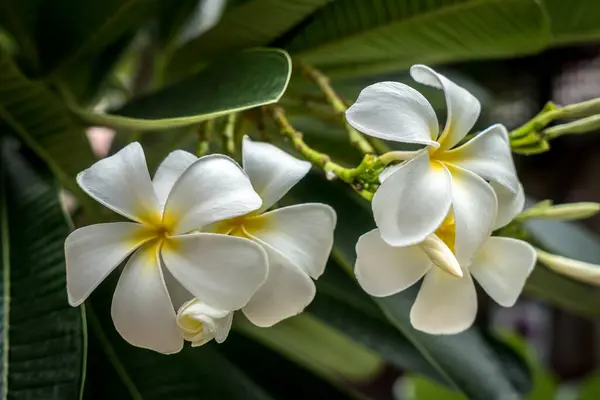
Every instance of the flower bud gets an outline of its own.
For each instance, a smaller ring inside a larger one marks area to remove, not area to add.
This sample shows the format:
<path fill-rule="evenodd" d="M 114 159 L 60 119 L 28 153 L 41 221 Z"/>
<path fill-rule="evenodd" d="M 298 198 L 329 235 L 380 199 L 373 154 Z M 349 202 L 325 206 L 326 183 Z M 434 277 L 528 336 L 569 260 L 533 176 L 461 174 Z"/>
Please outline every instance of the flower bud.
<path fill-rule="evenodd" d="M 446 272 L 456 277 L 463 277 L 463 272 L 455 256 L 449 247 L 435 234 L 430 234 L 423 242 L 419 243 L 419 246 L 430 259 L 432 263 Z"/>
<path fill-rule="evenodd" d="M 600 212 L 600 203 L 586 202 L 582 202 L 578 203 L 571 203 L 553 206 L 549 206 L 535 207 L 525 211 L 518 217 L 521 220 L 533 218 L 556 220 L 571 220 L 584 219 L 592 216 Z"/>
<path fill-rule="evenodd" d="M 600 265 L 593 264 L 560 256 L 545 252 L 539 249 L 536 249 L 537 256 L 539 261 L 550 269 L 558 273 L 589 284 L 600 286 Z"/>
<path fill-rule="evenodd" d="M 231 327 L 233 316 L 233 312 L 215 308 L 197 299 L 194 299 L 182 305 L 177 314 L 177 323 L 184 339 L 191 342 L 192 347 L 201 346 L 214 338 L 218 343 L 222 343 L 227 337 Z"/>

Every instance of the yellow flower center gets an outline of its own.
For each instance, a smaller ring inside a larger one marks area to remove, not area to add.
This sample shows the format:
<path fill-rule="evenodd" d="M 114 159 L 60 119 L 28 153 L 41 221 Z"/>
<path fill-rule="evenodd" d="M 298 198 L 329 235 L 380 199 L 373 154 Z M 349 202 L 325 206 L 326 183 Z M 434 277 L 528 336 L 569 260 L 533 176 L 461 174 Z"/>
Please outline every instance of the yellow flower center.
<path fill-rule="evenodd" d="M 223 234 L 240 237 L 251 239 L 251 235 L 265 229 L 267 225 L 267 218 L 261 215 L 256 215 L 252 213 L 222 221 L 215 224 L 214 229 L 215 233 Z"/>
<path fill-rule="evenodd" d="M 453 253 L 455 253 L 456 224 L 455 223 L 454 214 L 451 209 L 444 221 L 442 223 L 434 233 L 437 236 L 444 242 Z"/>

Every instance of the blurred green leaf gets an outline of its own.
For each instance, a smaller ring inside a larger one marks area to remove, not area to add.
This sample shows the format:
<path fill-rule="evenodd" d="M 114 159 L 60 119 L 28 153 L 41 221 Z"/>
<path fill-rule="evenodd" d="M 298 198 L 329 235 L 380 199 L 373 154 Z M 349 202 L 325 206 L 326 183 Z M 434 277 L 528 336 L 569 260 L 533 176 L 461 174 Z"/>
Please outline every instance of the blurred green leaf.
<path fill-rule="evenodd" d="M 468 60 L 503 57 L 534 52 L 543 49 L 550 41 L 550 33 L 547 19 L 537 0 L 437 0 L 431 1 L 393 0 L 340 0 L 329 4 L 318 11 L 286 40 L 284 46 L 290 53 L 335 75 L 362 75 L 404 69 L 415 63 L 444 63 Z"/>
<path fill-rule="evenodd" d="M 73 111 L 87 123 L 104 125 L 116 128 L 139 130 L 158 130 L 193 125 L 205 120 L 278 101 L 287 87 L 291 70 L 291 62 L 286 52 L 275 49 L 256 49 L 239 53 L 212 63 L 205 69 L 195 75 L 173 85 L 134 100 L 110 114 L 94 114 L 81 109 Z"/>
<path fill-rule="evenodd" d="M 600 302 L 600 288 L 577 281 L 553 271 L 543 266 L 538 264 L 526 284 L 525 289 L 527 293 L 544 300 L 556 306 L 577 314 L 588 317 L 596 317 L 600 315 L 600 311 L 597 306 Z M 552 253 L 600 265 L 600 238 L 595 234 L 572 222 L 545 220 L 530 220 L 525 223 L 526 230 L 531 236 L 536 245 Z"/>
<path fill-rule="evenodd" d="M 76 174 L 93 163 L 94 159 L 82 125 L 78 125 L 65 105 L 42 83 L 30 80 L 23 76 L 7 54 L 0 49 L 0 121 L 7 125 L 21 140 L 41 158 L 45 161 L 52 171 L 66 187 L 75 192 L 79 191 L 73 178 Z"/>
<path fill-rule="evenodd" d="M 473 399 L 499 399 L 508 396 L 517 398 L 530 389 L 531 376 L 530 372 L 522 360 L 509 348 L 473 327 L 460 334 L 454 335 L 429 335 L 414 329 L 409 322 L 409 314 L 416 292 L 415 288 L 392 296 L 375 300 L 389 320 L 408 341 L 419 351 L 422 356 L 450 387 Z M 354 247 L 359 236 L 373 228 L 374 224 L 366 202 L 361 202 L 355 194 L 348 191 L 347 187 L 320 179 L 310 175 L 293 188 L 293 196 L 304 201 L 319 201 L 333 206 L 338 214 L 338 223 L 335 233 L 333 256 L 350 272 L 355 258 Z"/>
<path fill-rule="evenodd" d="M 600 372 L 595 372 L 586 377 L 582 384 L 578 395 L 576 399 L 579 400 L 597 400 L 600 396 Z"/>
<path fill-rule="evenodd" d="M 600 25 L 597 23 L 600 18 L 600 2 L 593 0 L 579 0 L 570 2 L 562 0 L 542 0 L 548 14 L 551 24 L 551 30 L 554 37 L 554 44 L 567 44 L 590 41 L 594 41 L 600 39 Z"/>
<path fill-rule="evenodd" d="M 0 277 L 1 309 L 0 355 L 3 361 L 0 365 L 0 390 L 4 399 L 38 399 L 59 400 L 80 398 L 85 377 L 87 341 L 83 308 L 71 308 L 67 301 L 63 243 L 70 230 L 58 198 L 58 188 L 51 175 L 38 160 L 35 165 L 29 162 L 19 153 L 16 141 L 3 138 L 0 142 L 0 257 L 3 272 Z"/>
<path fill-rule="evenodd" d="M 173 55 L 168 74 L 175 79 L 180 79 L 180 76 L 196 72 L 208 60 L 218 55 L 251 47 L 271 44 L 275 40 L 306 18 L 312 13 L 333 0 L 248 0 L 230 6 L 226 10 L 220 22 L 209 31 L 184 45 Z"/>

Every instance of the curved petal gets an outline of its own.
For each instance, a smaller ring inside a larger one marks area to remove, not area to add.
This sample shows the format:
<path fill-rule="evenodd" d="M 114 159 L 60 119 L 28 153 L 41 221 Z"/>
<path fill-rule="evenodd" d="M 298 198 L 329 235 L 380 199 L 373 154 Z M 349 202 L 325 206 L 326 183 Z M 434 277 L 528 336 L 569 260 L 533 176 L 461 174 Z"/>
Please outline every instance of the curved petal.
<path fill-rule="evenodd" d="M 161 163 L 158 167 L 154 176 L 152 183 L 160 203 L 161 207 L 164 207 L 170 191 L 175 183 L 187 168 L 195 162 L 199 158 L 194 155 L 186 151 L 181 150 L 177 150 L 170 153 Z"/>
<path fill-rule="evenodd" d="M 183 346 L 183 341 L 176 322 L 176 314 L 167 291 L 159 261 L 159 247 L 156 241 L 141 247 L 130 259 L 125 267 L 117 284 L 112 301 L 111 312 L 116 329 L 125 340 L 132 345 L 153 350 L 165 354 L 171 354 L 179 352 Z"/>
<path fill-rule="evenodd" d="M 259 208 L 263 202 L 253 189 L 249 179 L 237 163 L 228 157 L 220 155 L 210 155 L 201 158 L 188 167 L 174 185 L 169 195 L 165 206 L 163 220 L 166 224 L 171 225 L 174 232 L 183 233 L 198 229 L 217 221 L 231 218 L 246 214 Z"/>
<path fill-rule="evenodd" d="M 301 313 L 312 301 L 315 295 L 316 289 L 312 280 L 305 272 L 285 258 L 282 254 L 265 243 L 257 239 L 266 251 L 269 261 L 269 273 L 266 281 L 242 310 L 245 316 L 254 324 L 260 327 L 269 327 L 285 319 Z"/>
<path fill-rule="evenodd" d="M 232 326 L 233 319 L 234 313 L 230 312 L 227 316 L 219 320 L 215 323 L 217 330 L 215 337 L 215 341 L 218 343 L 223 343 L 227 338 Z"/>
<path fill-rule="evenodd" d="M 382 240 L 379 230 L 375 229 L 359 237 L 356 247 L 357 258 L 355 265 L 355 274 L 360 285 L 368 294 L 378 297 L 386 297 L 404 290 L 416 283 L 431 268 L 432 264 L 428 257 L 422 252 L 418 246 L 398 247 L 392 247 Z"/>
<path fill-rule="evenodd" d="M 362 90 L 356 101 L 346 112 L 346 119 L 354 128 L 372 137 L 399 142 L 424 144 L 430 146 L 438 147 L 436 140 L 439 129 L 439 125 L 435 112 L 428 101 L 416 90 L 406 85 L 395 82 L 380 82 L 369 86 Z"/>
<path fill-rule="evenodd" d="M 410 68 L 410 73 L 414 80 L 420 83 L 440 89 L 444 91 L 447 107 L 447 120 L 446 125 L 442 134 L 438 139 L 440 146 L 440 150 L 446 150 L 452 148 L 457 144 L 470 132 L 478 118 L 481 110 L 481 104 L 473 95 L 444 76 L 436 72 L 432 69 L 424 65 L 415 65 Z"/>
<path fill-rule="evenodd" d="M 513 193 L 517 193 L 520 186 L 513 160 L 507 131 L 505 127 L 499 123 L 490 127 L 473 138 L 461 146 L 446 152 L 436 153 L 437 158 L 442 161 L 455 165 L 468 170 L 478 175 L 487 181 L 494 182 L 504 187 Z"/>
<path fill-rule="evenodd" d="M 333 234 L 336 223 L 336 212 L 329 206 L 324 204 L 306 203 L 277 209 L 254 218 L 244 227 L 249 234 L 275 249 L 290 262 L 305 272 L 315 280 L 323 273 L 333 244 Z"/>
<path fill-rule="evenodd" d="M 140 224 L 127 222 L 118 222 L 93 225 L 77 229 L 68 236 L 65 242 L 66 273 L 68 300 L 71 306 L 79 306 L 90 294 L 106 277 L 113 270 L 130 254 L 139 246 L 152 238 L 147 228 Z"/>
<path fill-rule="evenodd" d="M 430 162 L 427 151 L 405 163 L 386 179 L 374 195 L 372 206 L 375 222 L 381 233 L 383 240 L 393 246 L 406 246 L 418 243 L 422 241 L 437 229 L 448 213 L 451 203 L 451 175 L 443 165 Z"/>
<path fill-rule="evenodd" d="M 524 286 L 527 279 L 534 267 L 536 260 L 536 253 L 534 248 L 526 242 L 517 239 L 504 237 L 491 237 L 483 246 L 469 268 L 472 275 L 491 298 L 503 307 L 510 307 L 514 305 Z"/>
<path fill-rule="evenodd" d="M 267 278 L 268 264 L 267 256 L 261 246 L 247 239 L 210 233 L 199 233 L 172 237 L 162 248 L 162 256 L 165 265 L 177 281 L 196 297 L 214 307 L 225 310 L 236 310 L 242 308 L 250 299 Z"/>
<path fill-rule="evenodd" d="M 97 162 L 77 175 L 77 183 L 86 193 L 102 204 L 114 211 L 134 221 L 152 224 L 160 222 L 160 208 L 158 199 L 154 191 L 147 167 L 143 150 L 140 144 L 136 142 L 130 144 L 112 156 L 108 157 Z"/>
<path fill-rule="evenodd" d="M 263 202 L 261 207 L 258 212 L 265 211 L 281 198 L 300 180 L 309 172 L 311 165 L 309 162 L 300 160 L 295 158 L 278 148 L 268 143 L 254 142 L 247 136 L 243 137 L 243 167 L 249 178 L 255 191 L 259 194 Z"/>
<path fill-rule="evenodd" d="M 525 196 L 524 189 L 520 183 L 516 194 L 503 186 L 491 181 L 490 184 L 494 191 L 498 200 L 498 210 L 496 220 L 493 229 L 496 230 L 510 223 L 523 209 L 525 205 Z"/>
<path fill-rule="evenodd" d="M 175 309 L 179 309 L 185 304 L 195 298 L 193 294 L 192 294 L 175 279 L 168 269 L 164 267 L 163 272 L 163 276 L 172 302 Z"/>
<path fill-rule="evenodd" d="M 410 313 L 410 320 L 414 328 L 432 334 L 456 334 L 469 328 L 474 322 L 477 311 L 477 299 L 475 287 L 469 272 L 463 269 L 463 277 L 459 278 L 452 276 L 438 268 L 433 268 L 426 274 Z"/>
<path fill-rule="evenodd" d="M 455 238 L 455 252 L 457 259 L 461 265 L 467 265 L 483 243 L 490 237 L 497 213 L 497 199 L 493 189 L 488 183 L 474 173 L 455 166 L 447 166 L 452 176 L 452 207 L 454 215 L 456 233 Z"/>

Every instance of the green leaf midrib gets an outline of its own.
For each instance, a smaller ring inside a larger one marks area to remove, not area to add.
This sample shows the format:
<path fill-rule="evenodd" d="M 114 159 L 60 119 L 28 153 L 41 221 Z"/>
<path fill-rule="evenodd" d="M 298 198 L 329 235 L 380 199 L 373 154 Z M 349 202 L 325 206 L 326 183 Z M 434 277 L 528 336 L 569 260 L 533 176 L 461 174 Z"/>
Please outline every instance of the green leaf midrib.
<path fill-rule="evenodd" d="M 3 285 L 3 322 L 2 335 L 3 335 L 2 364 L 3 368 L 2 373 L 2 399 L 6 400 L 8 396 L 9 353 L 9 339 L 10 317 L 10 253 L 8 231 L 8 222 L 7 205 L 5 189 L 6 182 L 3 169 L 3 165 L 0 164 L 0 237 L 2 249 L 2 263 Z"/>

